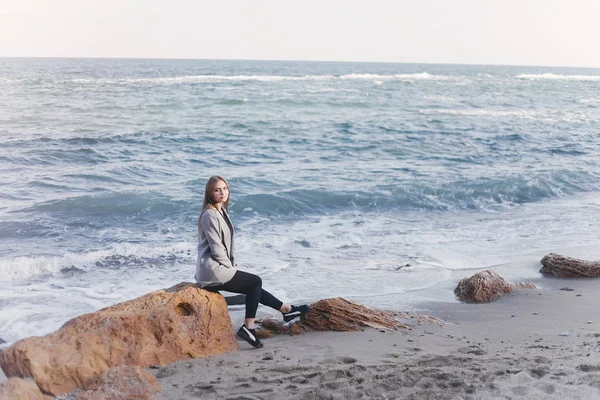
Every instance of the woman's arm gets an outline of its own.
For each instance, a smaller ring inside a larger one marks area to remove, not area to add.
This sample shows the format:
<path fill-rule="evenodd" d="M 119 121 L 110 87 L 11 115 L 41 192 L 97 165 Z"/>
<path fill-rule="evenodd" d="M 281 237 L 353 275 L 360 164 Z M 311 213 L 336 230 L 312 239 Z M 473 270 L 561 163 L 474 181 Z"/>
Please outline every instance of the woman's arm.
<path fill-rule="evenodd" d="M 228 268 L 234 268 L 227 254 L 227 250 L 222 241 L 218 218 L 213 212 L 206 210 L 201 219 L 201 227 L 206 237 L 210 247 L 212 257 L 218 262 Z"/>

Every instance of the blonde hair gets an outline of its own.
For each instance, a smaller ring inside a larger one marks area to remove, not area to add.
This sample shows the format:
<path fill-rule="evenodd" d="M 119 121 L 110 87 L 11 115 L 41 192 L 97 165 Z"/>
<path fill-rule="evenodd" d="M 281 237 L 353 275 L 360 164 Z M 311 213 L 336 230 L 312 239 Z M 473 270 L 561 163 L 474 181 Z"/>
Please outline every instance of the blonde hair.
<path fill-rule="evenodd" d="M 223 177 L 216 175 L 209 177 L 205 187 L 205 191 L 203 203 L 200 215 L 198 222 L 198 231 L 200 234 L 200 224 L 202 216 L 208 207 L 210 205 L 214 205 L 213 191 L 216 184 L 220 181 L 224 182 L 229 189 L 229 185 Z M 226 201 L 223 204 L 223 206 L 227 211 L 230 197 L 230 194 L 229 194 Z"/>

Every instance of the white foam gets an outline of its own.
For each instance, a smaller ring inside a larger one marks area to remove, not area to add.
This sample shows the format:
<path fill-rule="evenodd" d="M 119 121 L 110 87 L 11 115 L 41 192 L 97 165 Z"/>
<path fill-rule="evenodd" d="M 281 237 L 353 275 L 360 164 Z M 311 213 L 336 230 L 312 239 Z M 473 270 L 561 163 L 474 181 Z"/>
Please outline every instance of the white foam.
<path fill-rule="evenodd" d="M 392 74 L 388 75 L 376 74 L 348 74 L 338 77 L 343 80 L 363 80 L 386 81 L 392 80 L 397 81 L 417 81 L 421 80 L 426 81 L 435 81 L 455 79 L 460 78 L 458 77 L 443 75 L 435 75 L 424 72 L 423 73 L 403 74 Z"/>
<path fill-rule="evenodd" d="M 64 269 L 71 267 L 75 267 L 83 270 L 87 270 L 96 263 L 108 257 L 117 255 L 126 257 L 131 256 L 150 258 L 163 257 L 167 255 L 189 251 L 195 253 L 195 247 L 193 243 L 187 243 L 183 242 L 165 246 L 154 246 L 150 245 L 118 243 L 113 245 L 109 248 L 82 253 L 67 253 L 61 256 L 51 256 L 11 257 L 0 258 L 0 281 L 22 280 L 36 275 L 57 273 Z"/>
<path fill-rule="evenodd" d="M 424 98 L 422 99 L 429 100 L 439 102 L 453 103 L 457 103 L 459 101 L 458 100 L 450 96 L 442 95 L 426 95 L 422 97 Z"/>
<path fill-rule="evenodd" d="M 357 89 L 349 89 L 329 88 L 322 88 L 318 89 L 304 89 L 304 93 L 359 93 L 361 92 Z M 265 92 L 261 94 L 264 95 L 270 95 L 270 93 Z"/>
<path fill-rule="evenodd" d="M 539 117 L 541 114 L 537 112 L 525 110 L 497 110 L 475 109 L 463 109 L 459 110 L 455 109 L 439 109 L 435 110 L 420 110 L 421 113 L 426 114 L 442 114 L 449 115 L 472 116 L 479 116 L 502 117 L 511 117 L 534 118 Z"/>
<path fill-rule="evenodd" d="M 569 111 L 559 112 L 551 118 L 554 120 L 569 122 L 579 122 L 594 121 L 594 119 L 589 117 L 584 113 L 575 111 L 572 112 Z"/>
<path fill-rule="evenodd" d="M 555 80 L 578 81 L 600 81 L 600 76 L 596 75 L 564 75 L 549 73 L 542 74 L 521 74 L 516 76 L 517 79 L 534 80 Z"/>
<path fill-rule="evenodd" d="M 203 83 L 209 83 L 245 81 L 270 82 L 297 81 L 322 81 L 345 80 L 399 81 L 438 81 L 454 79 L 463 79 L 463 77 L 430 74 L 426 72 L 421 73 L 403 74 L 346 74 L 338 76 L 332 75 L 312 75 L 296 76 L 274 75 L 196 75 L 172 77 L 152 78 L 127 78 L 121 79 L 103 78 L 95 79 L 79 78 L 71 80 L 72 83 L 95 84 L 168 84 Z"/>
<path fill-rule="evenodd" d="M 167 84 L 194 83 L 228 82 L 231 81 L 252 81 L 269 82 L 292 81 L 317 81 L 335 79 L 334 75 L 316 75 L 294 76 L 268 75 L 194 75 L 190 76 L 169 77 L 159 78 L 137 78 L 115 79 L 74 79 L 70 82 L 79 83 L 91 83 L 126 84 L 130 83 Z"/>
<path fill-rule="evenodd" d="M 600 98 L 589 98 L 587 99 L 582 99 L 581 98 L 580 103 L 585 104 L 600 104 Z"/>

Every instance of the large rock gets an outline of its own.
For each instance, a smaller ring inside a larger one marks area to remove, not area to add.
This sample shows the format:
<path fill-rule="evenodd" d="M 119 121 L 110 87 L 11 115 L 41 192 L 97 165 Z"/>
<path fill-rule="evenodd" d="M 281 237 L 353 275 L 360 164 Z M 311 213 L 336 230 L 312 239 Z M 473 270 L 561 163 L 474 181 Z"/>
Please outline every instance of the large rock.
<path fill-rule="evenodd" d="M 0 400 L 49 400 L 52 398 L 43 394 L 37 385 L 33 380 L 13 377 L 9 379 L 0 385 Z"/>
<path fill-rule="evenodd" d="M 128 365 L 144 367 L 172 363 L 181 359 L 196 358 L 238 350 L 239 347 L 224 298 L 220 295 L 203 290 L 191 283 L 182 283 L 169 289 L 156 291 L 133 300 L 121 303 L 71 320 L 57 331 L 46 336 L 26 338 L 14 344 L 0 353 L 0 365 L 7 376 L 32 377 L 43 391 L 56 396 L 86 385 L 111 367 Z"/>
<path fill-rule="evenodd" d="M 577 259 L 552 253 L 550 253 L 542 258 L 541 263 L 543 266 L 539 272 L 542 273 L 566 278 L 577 277 L 596 277 L 600 276 L 600 262 L 595 262 Z"/>
<path fill-rule="evenodd" d="M 115 400 L 152 400 L 155 393 L 160 391 L 160 387 L 155 377 L 147 371 L 137 366 L 125 366 L 112 368 L 103 373 L 100 377 L 78 394 L 75 400 L 104 400 L 108 399 Z"/>
<path fill-rule="evenodd" d="M 403 313 L 371 309 L 357 303 L 341 298 L 331 298 L 318 301 L 310 306 L 310 312 L 306 314 L 297 322 L 290 324 L 283 324 L 280 319 L 268 318 L 259 321 L 261 327 L 257 331 L 257 335 L 262 338 L 272 336 L 277 333 L 290 334 L 294 335 L 312 331 L 355 331 L 370 328 L 393 330 L 409 327 L 401 321 L 408 319 L 408 315 Z M 419 319 L 440 323 L 441 321 L 425 316 L 415 316 Z"/>
<path fill-rule="evenodd" d="M 511 284 L 507 282 L 494 271 L 490 270 L 485 270 L 470 277 L 461 280 L 455 289 L 454 292 L 459 299 L 464 301 L 483 302 L 488 302 L 496 299 L 507 293 L 511 293 L 514 289 L 525 288 L 535 288 L 535 284 L 527 283 Z"/>

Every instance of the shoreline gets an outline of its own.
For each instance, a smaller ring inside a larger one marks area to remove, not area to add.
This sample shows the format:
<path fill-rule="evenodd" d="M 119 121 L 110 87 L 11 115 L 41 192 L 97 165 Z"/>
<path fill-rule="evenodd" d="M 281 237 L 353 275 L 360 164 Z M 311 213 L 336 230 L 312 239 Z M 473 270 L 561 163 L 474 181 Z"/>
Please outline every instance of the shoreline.
<path fill-rule="evenodd" d="M 255 349 L 240 341 L 240 351 L 197 359 L 190 359 L 149 370 L 157 379 L 162 391 L 154 396 L 158 400 L 172 400 L 191 397 L 244 399 L 311 398 L 328 398 L 479 399 L 483 398 L 574 399 L 600 398 L 600 320 L 597 309 L 600 293 L 598 280 L 593 278 L 563 279 L 550 277 L 529 280 L 539 288 L 517 290 L 492 302 L 480 304 L 458 302 L 430 301 L 417 304 L 410 311 L 438 318 L 444 321 L 443 326 L 428 322 L 414 323 L 407 329 L 392 331 L 369 329 L 357 332 L 312 332 L 295 336 L 278 335 L 264 340 L 265 348 Z M 229 312 L 235 327 L 240 322 L 236 312 L 237 306 Z M 6 379 L 0 370 L 0 383 Z"/>

